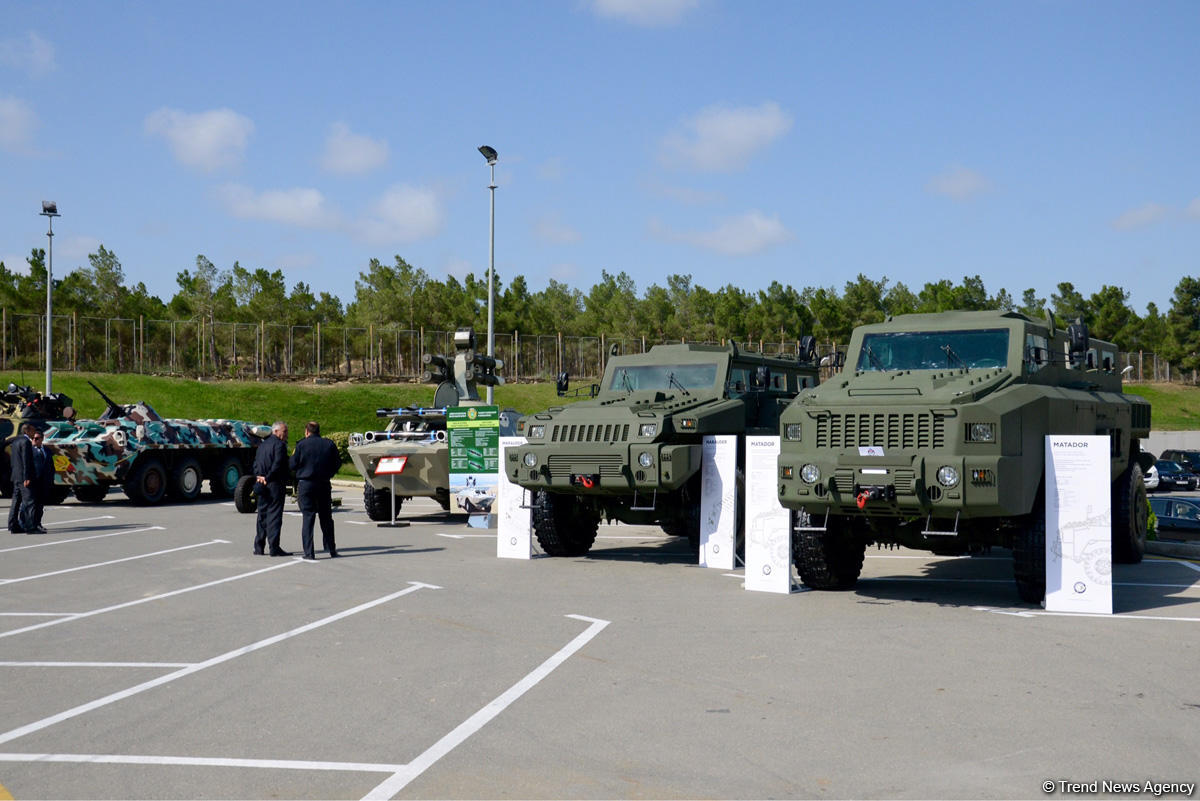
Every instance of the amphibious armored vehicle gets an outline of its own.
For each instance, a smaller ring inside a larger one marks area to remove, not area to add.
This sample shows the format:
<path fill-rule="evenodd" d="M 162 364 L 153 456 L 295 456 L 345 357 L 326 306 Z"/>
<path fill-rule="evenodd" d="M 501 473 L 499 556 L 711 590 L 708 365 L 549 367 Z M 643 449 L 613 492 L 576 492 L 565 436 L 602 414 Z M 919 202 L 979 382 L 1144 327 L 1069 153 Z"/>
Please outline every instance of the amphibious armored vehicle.
<path fill-rule="evenodd" d="M 476 385 L 494 386 L 503 384 L 503 378 L 494 371 L 503 368 L 503 361 L 475 352 L 475 334 L 471 328 L 459 328 L 454 335 L 455 353 L 446 355 L 426 354 L 422 358 L 427 368 L 422 377 L 423 382 L 438 384 L 431 407 L 411 407 L 376 410 L 376 416 L 389 420 L 384 430 L 352 434 L 348 450 L 354 466 L 364 478 L 364 503 L 369 518 L 378 521 L 389 521 L 405 500 L 415 497 L 433 497 L 448 511 L 451 503 L 449 489 L 449 453 L 446 416 L 449 406 L 483 406 Z M 500 435 L 514 434 L 517 414 L 513 409 L 500 413 Z M 392 457 L 386 464 L 401 465 L 401 472 L 394 474 L 377 474 L 380 461 Z M 485 509 L 489 505 L 473 495 L 463 510 L 470 511 Z"/>
<path fill-rule="evenodd" d="M 230 497 L 240 477 L 250 471 L 256 447 L 270 432 L 270 427 L 237 420 L 212 419 L 196 420 L 162 418 L 150 405 L 142 401 L 131 404 L 118 404 L 92 384 L 107 404 L 107 410 L 97 420 L 53 421 L 47 424 L 44 441 L 53 455 L 57 488 L 73 491 L 80 502 L 102 502 L 111 486 L 119 485 L 133 502 L 152 506 L 168 498 L 188 502 L 199 497 L 204 479 L 209 481 L 214 496 Z"/>
<path fill-rule="evenodd" d="M 593 398 L 521 418 L 517 433 L 527 438 L 527 444 L 507 451 L 506 477 L 530 492 L 534 532 L 543 550 L 549 555 L 582 555 L 592 548 L 601 518 L 635 524 L 659 524 L 671 536 L 686 536 L 695 548 L 699 543 L 702 439 L 709 434 L 775 434 L 782 409 L 802 389 L 815 386 L 819 378 L 812 337 L 804 337 L 800 360 L 764 356 L 728 347 L 687 344 L 659 345 L 642 354 L 612 356 Z"/>
<path fill-rule="evenodd" d="M 779 499 L 784 506 L 808 514 L 794 516 L 793 559 L 805 584 L 818 589 L 852 588 L 862 569 L 865 544 L 900 544 L 941 554 L 959 554 L 993 545 L 1012 548 L 1017 589 L 1024 601 L 1039 602 L 1045 593 L 1044 438 L 1048 435 L 1106 435 L 1111 441 L 1112 555 L 1117 562 L 1140 562 L 1145 545 L 1148 510 L 1142 473 L 1154 460 L 1138 446 L 1150 431 L 1150 405 L 1140 397 L 1123 393 L 1115 345 L 1090 338 L 1085 325 L 1078 322 L 1061 331 L 1050 315 L 1040 322 L 1014 312 L 984 311 L 905 315 L 854 330 L 847 352 L 847 370 L 815 389 L 801 393 L 780 420 Z"/>

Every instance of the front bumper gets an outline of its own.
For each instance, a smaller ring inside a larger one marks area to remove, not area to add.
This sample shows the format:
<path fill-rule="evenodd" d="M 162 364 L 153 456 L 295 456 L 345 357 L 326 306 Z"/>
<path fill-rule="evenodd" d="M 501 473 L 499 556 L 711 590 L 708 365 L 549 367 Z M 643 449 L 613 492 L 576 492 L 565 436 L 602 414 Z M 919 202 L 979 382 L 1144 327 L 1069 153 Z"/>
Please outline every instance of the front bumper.
<path fill-rule="evenodd" d="M 701 468 L 701 446 L 696 444 L 634 443 L 594 449 L 565 451 L 541 445 L 527 445 L 508 450 L 505 471 L 510 480 L 528 490 L 551 489 L 557 492 L 574 492 L 582 494 L 623 494 L 646 490 L 671 491 L 679 488 Z M 638 461 L 642 453 L 650 454 L 651 464 L 645 467 Z M 531 467 L 526 463 L 526 454 L 532 454 L 537 462 Z"/>

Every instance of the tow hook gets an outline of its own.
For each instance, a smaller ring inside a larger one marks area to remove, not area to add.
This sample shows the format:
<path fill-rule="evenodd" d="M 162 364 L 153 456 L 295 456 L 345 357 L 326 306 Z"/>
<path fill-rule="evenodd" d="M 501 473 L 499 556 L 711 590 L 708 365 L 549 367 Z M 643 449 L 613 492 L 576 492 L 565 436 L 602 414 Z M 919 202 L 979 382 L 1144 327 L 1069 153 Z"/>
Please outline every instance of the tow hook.
<path fill-rule="evenodd" d="M 857 506 L 860 510 L 864 509 L 868 502 L 874 500 L 881 500 L 894 501 L 896 496 L 894 486 L 889 485 L 887 486 L 856 486 L 856 492 L 855 497 Z"/>
<path fill-rule="evenodd" d="M 589 476 L 582 476 L 580 480 L 583 487 L 587 489 L 591 489 L 594 487 L 594 483 L 593 479 Z"/>

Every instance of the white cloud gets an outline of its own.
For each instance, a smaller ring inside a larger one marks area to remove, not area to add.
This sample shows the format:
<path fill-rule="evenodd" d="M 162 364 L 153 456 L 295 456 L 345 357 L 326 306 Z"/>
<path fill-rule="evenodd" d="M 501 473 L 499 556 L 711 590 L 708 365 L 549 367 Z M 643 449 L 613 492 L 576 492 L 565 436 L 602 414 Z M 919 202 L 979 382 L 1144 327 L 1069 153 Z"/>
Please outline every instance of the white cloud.
<path fill-rule="evenodd" d="M 11 38 L 0 41 L 0 64 L 24 70 L 32 76 L 39 77 L 55 70 L 55 50 L 52 44 L 33 32 L 29 32 L 24 38 Z"/>
<path fill-rule="evenodd" d="M 954 165 L 942 173 L 932 178 L 926 185 L 927 191 L 949 197 L 955 200 L 968 200 L 986 192 L 991 189 L 991 182 L 981 173 L 959 165 Z"/>
<path fill-rule="evenodd" d="M 329 207 L 321 191 L 311 188 L 273 189 L 257 193 L 247 187 L 236 184 L 227 184 L 219 190 L 219 196 L 228 211 L 237 218 L 265 220 L 309 229 L 328 229 L 338 226 L 339 215 Z"/>
<path fill-rule="evenodd" d="M 664 27 L 679 23 L 685 14 L 698 5 L 698 0 L 591 0 L 590 4 L 593 11 L 599 17 L 616 20 L 644 27 Z"/>
<path fill-rule="evenodd" d="M 1200 197 L 1196 197 L 1185 209 L 1185 215 L 1191 219 L 1200 220 Z"/>
<path fill-rule="evenodd" d="M 1149 226 L 1167 219 L 1171 214 L 1171 210 L 1166 206 L 1155 203 L 1147 203 L 1139 207 L 1126 211 L 1111 222 L 1112 227 L 1118 230 L 1133 230 Z M 1193 207 L 1189 206 L 1189 213 Z"/>
<path fill-rule="evenodd" d="M 32 148 L 33 135 L 38 125 L 37 116 L 26 102 L 17 97 L 0 97 L 0 149 L 16 154 L 27 154 Z"/>
<path fill-rule="evenodd" d="M 770 101 L 755 107 L 732 108 L 721 106 L 708 107 L 683 124 L 684 131 L 670 134 L 662 140 L 663 161 L 669 165 L 690 167 L 702 170 L 727 172 L 740 169 L 759 151 L 768 146 L 792 127 L 793 120 L 776 102 Z"/>
<path fill-rule="evenodd" d="M 432 190 L 406 185 L 396 185 L 387 190 L 375 203 L 367 219 L 352 225 L 358 235 L 374 244 L 409 243 L 437 236 L 444 222 L 444 213 L 438 196 Z"/>
<path fill-rule="evenodd" d="M 566 224 L 561 222 L 557 214 L 545 215 L 534 223 L 534 235 L 543 242 L 554 244 L 570 244 L 580 241 L 582 237 L 578 230 Z"/>
<path fill-rule="evenodd" d="M 217 109 L 193 114 L 163 107 L 147 116 L 144 123 L 146 134 L 162 136 L 168 143 L 177 159 L 185 165 L 208 171 L 239 165 L 243 157 L 255 125 L 250 119 L 227 108 Z"/>
<path fill-rule="evenodd" d="M 650 222 L 650 231 L 652 235 L 671 241 L 683 242 L 701 248 L 732 256 L 741 256 L 754 254 L 792 239 L 793 235 L 780 221 L 777 215 L 768 216 L 754 209 L 743 214 L 720 221 L 715 228 L 708 231 L 676 231 L 655 220 Z"/>
<path fill-rule="evenodd" d="M 389 155 L 389 147 L 386 141 L 351 132 L 348 126 L 339 122 L 333 125 L 326 141 L 325 149 L 321 164 L 326 171 L 338 174 L 359 174 L 368 172 L 385 164 Z"/>

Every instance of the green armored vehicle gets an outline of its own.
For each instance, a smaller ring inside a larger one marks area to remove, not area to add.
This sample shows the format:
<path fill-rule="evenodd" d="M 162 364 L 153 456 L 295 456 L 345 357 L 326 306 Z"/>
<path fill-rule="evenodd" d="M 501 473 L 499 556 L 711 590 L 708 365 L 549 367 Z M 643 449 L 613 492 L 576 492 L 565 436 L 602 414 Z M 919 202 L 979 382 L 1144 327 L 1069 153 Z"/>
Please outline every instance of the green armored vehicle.
<path fill-rule="evenodd" d="M 781 410 L 802 389 L 818 382 L 812 337 L 804 337 L 800 361 L 741 352 L 737 348 L 684 344 L 654 346 L 647 353 L 611 357 L 593 398 L 521 418 L 517 433 L 527 438 L 527 444 L 507 451 L 506 476 L 531 493 L 534 534 L 547 555 L 582 555 L 592 548 L 601 518 L 635 524 L 657 524 L 672 536 L 687 536 L 694 548 L 699 544 L 702 439 L 706 435 L 776 433 Z"/>
<path fill-rule="evenodd" d="M 803 582 L 816 589 L 848 589 L 858 580 L 867 543 L 897 544 L 941 554 L 959 554 L 993 545 L 1012 548 L 1017 589 L 1023 600 L 1040 603 L 1045 593 L 1044 436 L 1106 434 L 1111 440 L 1112 555 L 1117 562 L 1140 562 L 1144 551 L 1148 513 L 1143 474 L 1153 457 L 1140 451 L 1139 440 L 1149 435 L 1151 406 L 1141 398 L 1123 393 L 1115 345 L 1090 338 L 1082 322 L 1058 330 L 1051 315 L 1039 322 L 1015 312 L 983 311 L 907 315 L 855 329 L 848 347 L 845 372 L 802 395 L 783 413 L 780 424 L 779 498 L 783 506 L 806 513 L 794 515 L 793 557 Z"/>
<path fill-rule="evenodd" d="M 354 466 L 364 478 L 364 504 L 369 518 L 378 521 L 391 520 L 394 509 L 398 512 L 403 502 L 411 497 L 433 497 L 446 509 L 450 509 L 449 478 L 449 452 L 446 417 L 448 407 L 485 405 L 477 390 L 477 383 L 488 386 L 503 385 L 503 378 L 494 371 L 503 367 L 503 361 L 475 352 L 475 336 L 472 328 L 459 328 L 454 335 L 455 354 L 451 355 L 424 354 L 423 361 L 427 368 L 422 377 L 425 382 L 438 384 L 431 407 L 412 407 L 376 410 L 376 416 L 389 420 L 384 430 L 352 434 L 348 450 Z M 500 416 L 500 435 L 505 436 L 514 434 L 517 412 L 506 409 Z M 381 460 L 402 469 L 396 475 L 377 473 Z"/>

